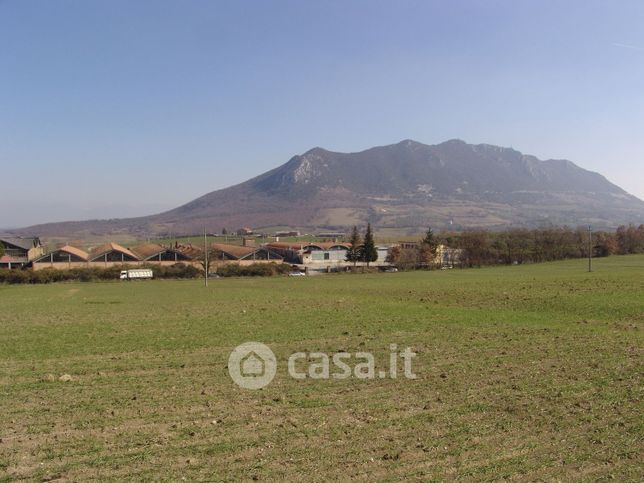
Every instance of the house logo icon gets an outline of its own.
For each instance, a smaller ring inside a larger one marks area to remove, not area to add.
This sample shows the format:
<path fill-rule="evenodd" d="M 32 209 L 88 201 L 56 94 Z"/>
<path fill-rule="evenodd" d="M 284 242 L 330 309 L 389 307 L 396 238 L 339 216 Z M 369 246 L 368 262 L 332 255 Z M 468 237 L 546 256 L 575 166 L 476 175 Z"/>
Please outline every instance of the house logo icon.
<path fill-rule="evenodd" d="M 263 377 L 265 374 L 265 365 L 264 361 L 258 354 L 251 350 L 241 361 L 241 373 L 243 377 Z"/>
<path fill-rule="evenodd" d="M 269 384 L 275 376 L 277 367 L 275 355 L 269 347 L 263 344 L 256 342 L 248 342 L 238 346 L 231 352 L 228 362 L 228 371 L 233 381 L 240 387 L 254 390 L 262 388 Z"/>

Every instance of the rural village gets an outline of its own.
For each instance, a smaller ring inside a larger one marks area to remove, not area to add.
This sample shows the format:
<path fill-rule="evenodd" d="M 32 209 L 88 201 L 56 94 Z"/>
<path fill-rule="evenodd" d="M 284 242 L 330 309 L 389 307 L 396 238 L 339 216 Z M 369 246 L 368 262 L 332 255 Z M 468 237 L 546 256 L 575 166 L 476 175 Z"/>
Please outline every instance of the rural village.
<path fill-rule="evenodd" d="M 208 265 L 210 270 L 220 265 L 238 265 L 243 266 L 266 263 L 285 263 L 304 273 L 314 273 L 335 272 L 366 265 L 382 269 L 392 268 L 391 252 L 400 248 L 415 249 L 420 242 L 407 241 L 391 244 L 374 245 L 376 256 L 367 262 L 351 258 L 348 254 L 352 247 L 351 243 L 340 241 L 345 235 L 341 233 L 332 233 L 333 239 L 326 234 L 319 235 L 320 241 L 280 241 L 280 232 L 271 237 L 275 240 L 258 244 L 258 238 L 249 228 L 239 230 L 239 244 L 213 242 L 208 241 L 201 244 L 177 241 L 169 244 L 146 242 L 128 248 L 112 241 L 94 246 L 87 250 L 67 243 L 48 249 L 38 237 L 0 237 L 4 252 L 0 260 L 0 269 L 31 269 L 35 271 L 46 269 L 58 269 L 107 268 L 116 266 L 133 267 L 150 265 L 169 266 L 180 264 L 203 269 L 205 257 L 205 243 L 208 243 Z M 458 262 L 459 251 L 438 243 L 433 256 L 436 267 L 451 267 Z M 299 232 L 288 232 L 289 238 L 298 238 Z M 214 236 L 219 237 L 223 235 L 209 235 L 206 240 Z"/>

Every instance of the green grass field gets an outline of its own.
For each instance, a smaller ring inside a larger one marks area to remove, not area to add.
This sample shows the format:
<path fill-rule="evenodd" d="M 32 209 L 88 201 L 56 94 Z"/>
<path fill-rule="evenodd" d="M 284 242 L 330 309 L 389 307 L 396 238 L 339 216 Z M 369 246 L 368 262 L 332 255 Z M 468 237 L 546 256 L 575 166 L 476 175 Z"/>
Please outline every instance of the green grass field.
<path fill-rule="evenodd" d="M 207 290 L 197 281 L 176 281 L 0 286 L 0 480 L 181 480 L 392 480 L 595 480 L 642 481 L 642 323 L 644 319 L 644 255 L 595 260 L 595 271 L 587 274 L 584 261 L 466 270 L 364 275 L 335 275 L 295 278 L 213 280 Z M 390 343 L 417 351 L 413 366 L 418 379 L 293 380 L 286 372 L 287 355 L 297 351 L 373 351 L 378 364 L 387 361 Z M 267 343 L 277 355 L 279 367 L 273 384 L 255 392 L 237 387 L 227 373 L 229 351 L 246 340 Z M 61 374 L 72 375 L 72 381 L 58 381 Z"/>

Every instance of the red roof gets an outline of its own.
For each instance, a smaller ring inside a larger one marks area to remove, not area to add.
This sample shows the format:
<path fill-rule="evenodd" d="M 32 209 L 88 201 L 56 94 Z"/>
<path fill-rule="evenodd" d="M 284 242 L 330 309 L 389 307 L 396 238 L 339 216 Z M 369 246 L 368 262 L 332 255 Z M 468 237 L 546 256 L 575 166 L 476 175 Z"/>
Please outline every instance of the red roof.
<path fill-rule="evenodd" d="M 77 257 L 87 262 L 89 256 L 87 252 L 78 248 L 69 245 L 65 245 L 61 247 L 46 253 L 40 256 L 33 260 L 35 262 L 47 262 L 49 257 L 54 253 L 63 252 Z"/>
<path fill-rule="evenodd" d="M 200 259 L 203 255 L 203 250 L 200 248 L 191 244 L 176 244 L 175 249 L 179 252 L 191 259 Z"/>
<path fill-rule="evenodd" d="M 5 256 L 0 257 L 0 263 L 27 263 L 28 259 L 24 257 L 14 257 L 7 255 L 3 255 Z"/>
<path fill-rule="evenodd" d="M 350 243 L 328 242 L 315 242 L 313 243 L 309 243 L 305 246 L 310 247 L 317 247 L 324 250 L 328 250 L 334 248 L 334 247 L 341 248 L 345 248 L 347 249 L 351 247 Z"/>
<path fill-rule="evenodd" d="M 84 260 L 87 260 L 89 255 L 85 251 L 75 247 L 68 245 L 66 245 L 62 247 L 57 250 L 62 251 L 63 251 L 69 254 L 74 255 Z"/>
<path fill-rule="evenodd" d="M 135 260 L 139 260 L 139 257 L 128 249 L 120 245 L 113 242 L 109 242 L 105 244 L 95 248 L 90 252 L 89 256 L 89 260 L 92 261 L 101 256 L 107 253 L 112 252 L 116 252 L 121 253 L 130 257 Z"/>

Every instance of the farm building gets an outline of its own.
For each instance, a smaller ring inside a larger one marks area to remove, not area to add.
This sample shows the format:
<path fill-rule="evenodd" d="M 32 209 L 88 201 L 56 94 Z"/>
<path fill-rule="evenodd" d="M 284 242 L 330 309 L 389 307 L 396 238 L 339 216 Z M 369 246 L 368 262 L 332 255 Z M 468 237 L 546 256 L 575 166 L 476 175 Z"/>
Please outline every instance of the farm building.
<path fill-rule="evenodd" d="M 279 262 L 283 261 L 283 257 L 276 251 L 265 247 L 257 247 L 252 243 L 247 242 L 245 246 L 216 243 L 209 245 L 209 258 L 212 263 L 230 263 L 247 264 L 259 262 Z M 203 260 L 203 249 L 197 246 L 190 244 L 176 244 L 175 249 L 192 260 Z"/>
<path fill-rule="evenodd" d="M 391 246 L 387 245 L 377 245 L 376 248 L 378 256 L 377 260 L 373 263 L 376 265 L 390 265 L 387 261 L 388 256 L 391 249 Z"/>
<path fill-rule="evenodd" d="M 32 261 L 33 270 L 37 270 L 45 268 L 79 268 L 87 266 L 88 258 L 89 256 L 87 252 L 73 246 L 65 245 L 41 256 Z"/>
<path fill-rule="evenodd" d="M 274 235 L 276 237 L 298 237 L 301 235 L 300 231 L 289 231 L 286 230 L 282 231 L 276 231 Z"/>
<path fill-rule="evenodd" d="M 4 248 L 4 254 L 0 259 L 0 268 L 20 268 L 26 266 L 34 259 L 40 256 L 44 253 L 44 249 L 38 237 L 25 238 L 21 237 L 0 237 L 0 243 Z"/>
<path fill-rule="evenodd" d="M 142 262 L 165 262 L 174 263 L 186 261 L 190 261 L 192 259 L 187 254 L 180 251 L 178 249 L 166 247 L 155 243 L 146 243 L 133 247 L 131 250 Z"/>
<path fill-rule="evenodd" d="M 60 269 L 75 268 L 108 267 L 121 264 L 132 265 L 154 264 L 159 265 L 173 265 L 177 263 L 193 264 L 193 258 L 178 249 L 166 247 L 156 244 L 148 243 L 129 249 L 115 243 L 111 242 L 95 248 L 88 253 L 81 249 L 68 245 L 56 249 L 35 259 L 31 263 L 34 270 L 40 270 L 46 268 L 55 268 Z"/>
<path fill-rule="evenodd" d="M 47 268 L 67 269 L 76 268 L 104 268 L 121 265 L 139 266 L 144 265 L 173 265 L 178 263 L 192 265 L 198 268 L 202 267 L 203 251 L 198 245 L 176 243 L 172 247 L 150 242 L 127 248 L 114 242 L 109 242 L 87 251 L 70 245 L 66 245 L 52 250 L 45 254 L 37 239 L 20 239 L 20 243 L 9 243 L 9 239 L 3 240 L 3 245 L 7 247 L 7 254 L 2 257 L 0 267 L 20 268 L 31 267 L 35 270 L 41 270 Z M 230 263 L 244 265 L 265 262 L 283 262 L 283 257 L 276 251 L 264 246 L 255 246 L 255 239 L 244 239 L 244 246 L 214 243 L 209 246 L 209 258 L 214 263 Z M 30 248 L 34 243 L 38 246 Z M 38 256 L 30 258 L 34 253 Z"/>
<path fill-rule="evenodd" d="M 243 246 L 223 244 L 214 243 L 210 245 L 210 257 L 213 262 L 220 261 L 244 261 L 248 262 L 265 261 L 281 262 L 283 258 L 279 253 L 267 247 Z"/>
<path fill-rule="evenodd" d="M 351 245 L 347 243 L 323 242 L 311 243 L 305 247 L 302 256 L 304 264 L 313 263 L 344 263 L 346 260 L 346 254 Z"/>
<path fill-rule="evenodd" d="M 21 268 L 28 265 L 29 261 L 25 258 L 8 255 L 4 255 L 0 257 L 0 268 L 9 268 L 7 269 Z"/>
<path fill-rule="evenodd" d="M 335 263 L 344 262 L 346 257 L 346 253 L 350 245 L 346 243 L 325 242 L 313 243 L 297 243 L 275 242 L 264 245 L 268 248 L 276 252 L 283 257 L 286 262 L 296 264 L 303 264 L 319 262 Z"/>
<path fill-rule="evenodd" d="M 89 262 L 101 262 L 104 266 L 127 263 L 130 262 L 139 262 L 139 257 L 130 250 L 114 242 L 110 242 L 90 250 L 89 258 Z"/>
<path fill-rule="evenodd" d="M 416 241 L 401 241 L 396 245 L 398 246 L 402 249 L 411 249 L 409 250 L 418 249 L 420 246 L 420 242 Z"/>
<path fill-rule="evenodd" d="M 285 242 L 275 242 L 264 245 L 284 257 L 284 261 L 293 264 L 303 265 L 314 270 L 328 270 L 351 266 L 354 264 L 346 261 L 347 252 L 351 245 L 349 243 L 325 242 L 289 243 Z M 389 251 L 389 246 L 377 246 L 378 258 L 373 264 L 375 266 L 383 266 L 388 265 L 387 258 Z"/>

